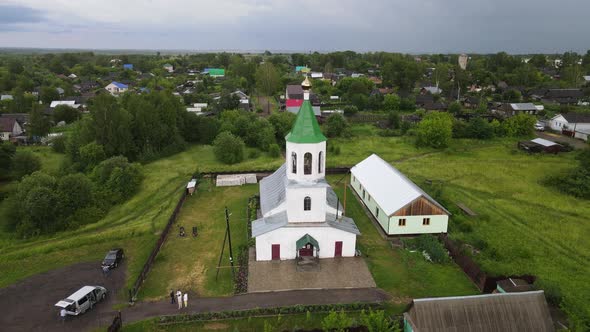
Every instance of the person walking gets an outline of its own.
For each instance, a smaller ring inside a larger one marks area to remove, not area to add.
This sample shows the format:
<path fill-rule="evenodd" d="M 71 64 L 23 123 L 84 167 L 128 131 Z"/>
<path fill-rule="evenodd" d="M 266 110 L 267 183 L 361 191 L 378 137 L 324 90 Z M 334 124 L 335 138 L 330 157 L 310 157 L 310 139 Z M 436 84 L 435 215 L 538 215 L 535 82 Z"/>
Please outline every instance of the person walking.
<path fill-rule="evenodd" d="M 171 290 L 169 296 L 170 294 L 171 304 L 173 304 L 175 303 L 175 295 L 173 290 Z"/>
<path fill-rule="evenodd" d="M 60 316 L 62 324 L 65 323 L 66 317 L 67 317 L 67 313 L 65 308 L 62 308 L 60 311 Z"/>
<path fill-rule="evenodd" d="M 183 297 L 184 305 L 185 309 L 188 305 L 188 293 L 184 293 Z"/>
<path fill-rule="evenodd" d="M 182 293 L 179 289 L 176 294 L 177 295 L 178 309 L 181 309 L 182 307 Z"/>

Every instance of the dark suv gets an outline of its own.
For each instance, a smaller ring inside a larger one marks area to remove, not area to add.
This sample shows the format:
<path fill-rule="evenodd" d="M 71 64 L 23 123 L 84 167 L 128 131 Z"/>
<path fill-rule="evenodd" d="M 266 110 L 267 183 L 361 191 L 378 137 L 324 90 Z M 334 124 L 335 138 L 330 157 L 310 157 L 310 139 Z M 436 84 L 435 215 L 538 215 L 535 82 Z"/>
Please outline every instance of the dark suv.
<path fill-rule="evenodd" d="M 109 251 L 105 257 L 105 258 L 102 263 L 102 268 L 107 267 L 110 269 L 116 268 L 123 259 L 124 257 L 124 253 L 123 249 L 119 248 L 117 249 L 113 249 Z"/>

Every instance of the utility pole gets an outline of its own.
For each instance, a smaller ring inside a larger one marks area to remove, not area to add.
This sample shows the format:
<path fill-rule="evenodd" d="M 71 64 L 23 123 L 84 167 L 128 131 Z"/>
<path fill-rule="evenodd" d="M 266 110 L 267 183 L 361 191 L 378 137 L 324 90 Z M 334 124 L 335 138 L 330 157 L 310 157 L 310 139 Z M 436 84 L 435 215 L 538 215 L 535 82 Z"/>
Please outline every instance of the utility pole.
<path fill-rule="evenodd" d="M 229 218 L 229 212 L 227 207 L 225 207 L 226 223 L 227 234 L 228 238 L 229 248 L 229 258 L 231 267 L 232 275 L 233 277 L 234 273 L 234 269 L 233 254 L 231 240 L 231 236 Z"/>
<path fill-rule="evenodd" d="M 344 214 L 346 210 L 346 204 L 347 188 L 347 181 L 345 178 L 344 191 L 344 199 L 342 215 L 344 216 Z"/>

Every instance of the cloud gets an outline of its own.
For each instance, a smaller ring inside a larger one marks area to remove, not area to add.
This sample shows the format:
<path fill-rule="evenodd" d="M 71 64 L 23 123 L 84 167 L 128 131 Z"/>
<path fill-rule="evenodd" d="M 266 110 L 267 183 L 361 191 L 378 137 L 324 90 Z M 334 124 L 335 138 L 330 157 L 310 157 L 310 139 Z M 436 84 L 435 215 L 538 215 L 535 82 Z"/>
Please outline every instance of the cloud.
<path fill-rule="evenodd" d="M 585 16 L 590 10 L 590 1 L 561 0 L 558 6 L 551 0 L 370 0 L 363 1 L 351 0 L 128 0 L 77 0 L 3 0 L 12 11 L 0 10 L 0 45 L 17 46 L 81 48 L 134 48 L 207 50 L 220 49 L 243 50 L 262 50 L 325 51 L 336 50 L 420 52 L 495 52 L 503 50 L 511 52 L 552 52 L 568 50 L 582 50 L 590 46 L 590 22 Z"/>
<path fill-rule="evenodd" d="M 13 31 L 21 29 L 23 25 L 34 23 L 38 23 L 44 21 L 44 17 L 40 11 L 35 9 L 18 5 L 0 4 L 0 31 Z"/>

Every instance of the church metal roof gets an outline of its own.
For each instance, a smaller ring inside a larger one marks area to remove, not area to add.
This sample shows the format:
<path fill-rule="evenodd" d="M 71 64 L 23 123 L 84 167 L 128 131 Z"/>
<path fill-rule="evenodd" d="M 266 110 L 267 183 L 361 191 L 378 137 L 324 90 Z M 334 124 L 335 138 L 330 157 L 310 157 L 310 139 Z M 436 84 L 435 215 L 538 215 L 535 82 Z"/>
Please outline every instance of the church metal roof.
<path fill-rule="evenodd" d="M 298 113 L 293 127 L 290 133 L 285 137 L 286 141 L 294 143 L 319 143 L 327 140 L 321 130 L 312 106 L 309 100 L 304 100 L 304 101 Z"/>

